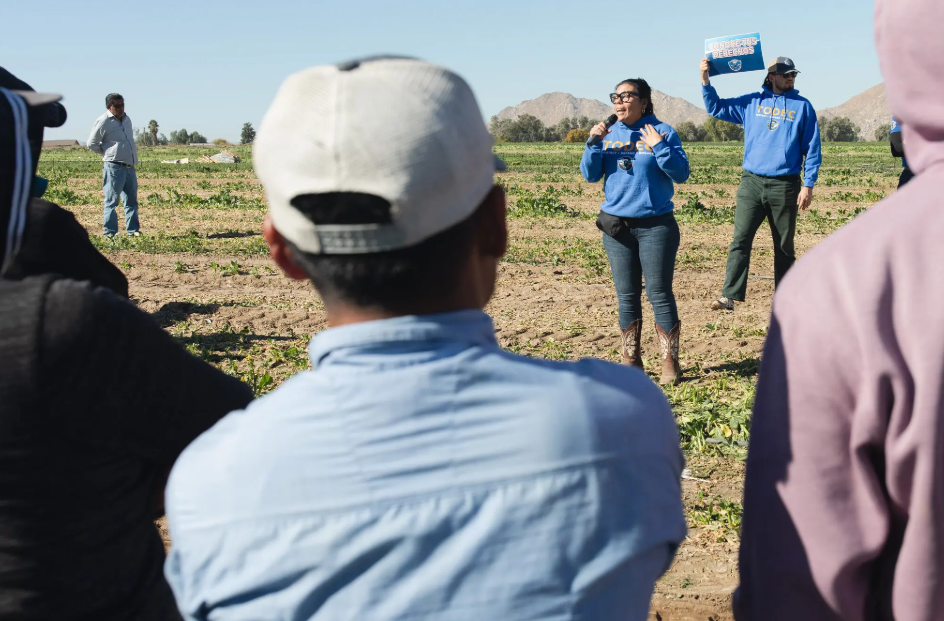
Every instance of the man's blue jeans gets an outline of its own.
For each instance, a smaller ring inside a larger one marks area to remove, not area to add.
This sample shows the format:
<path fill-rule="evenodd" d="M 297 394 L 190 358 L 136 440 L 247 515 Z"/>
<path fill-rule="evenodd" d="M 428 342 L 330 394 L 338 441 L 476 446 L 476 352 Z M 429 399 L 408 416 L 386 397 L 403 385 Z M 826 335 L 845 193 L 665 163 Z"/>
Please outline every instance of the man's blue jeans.
<path fill-rule="evenodd" d="M 111 162 L 103 162 L 104 217 L 103 221 L 104 233 L 108 235 L 118 234 L 118 224 L 116 210 L 119 203 L 119 197 L 123 200 L 127 232 L 131 234 L 139 231 L 137 190 L 138 186 L 135 169 Z"/>
<path fill-rule="evenodd" d="M 646 218 L 621 218 L 623 225 L 615 237 L 603 233 L 603 243 L 609 262 L 618 300 L 620 328 L 624 330 L 634 321 L 642 318 L 641 297 L 643 277 L 647 296 L 652 305 L 656 323 L 668 333 L 675 327 L 679 320 L 675 297 L 672 289 L 675 263 L 680 241 L 680 231 L 672 212 L 663 215 Z"/>

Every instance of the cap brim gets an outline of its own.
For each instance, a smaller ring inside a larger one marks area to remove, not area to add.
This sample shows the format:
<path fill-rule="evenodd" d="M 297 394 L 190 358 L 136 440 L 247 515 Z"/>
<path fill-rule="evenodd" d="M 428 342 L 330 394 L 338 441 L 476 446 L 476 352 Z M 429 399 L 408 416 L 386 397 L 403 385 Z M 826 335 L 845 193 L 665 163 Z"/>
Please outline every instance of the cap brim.
<path fill-rule="evenodd" d="M 768 67 L 768 73 L 773 73 L 781 75 L 785 75 L 791 73 L 800 73 L 799 71 L 786 65 L 780 64 L 775 64 Z"/>
<path fill-rule="evenodd" d="M 62 94 L 48 93 L 40 93 L 32 91 L 18 90 L 13 90 L 12 92 L 24 99 L 28 106 L 32 107 L 36 107 L 60 101 L 62 98 Z"/>

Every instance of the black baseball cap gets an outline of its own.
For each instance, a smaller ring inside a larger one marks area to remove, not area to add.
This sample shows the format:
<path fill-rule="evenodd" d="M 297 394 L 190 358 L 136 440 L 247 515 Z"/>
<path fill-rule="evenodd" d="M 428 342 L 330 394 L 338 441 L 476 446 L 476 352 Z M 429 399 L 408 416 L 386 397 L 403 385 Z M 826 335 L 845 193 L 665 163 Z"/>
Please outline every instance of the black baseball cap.
<path fill-rule="evenodd" d="M 7 271 L 20 247 L 25 230 L 28 207 L 33 187 L 32 181 L 37 169 L 43 136 L 44 127 L 60 127 L 66 120 L 65 108 L 59 103 L 61 96 L 57 94 L 37 93 L 27 84 L 0 67 L 0 278 Z"/>
<path fill-rule="evenodd" d="M 797 75 L 799 72 L 796 68 L 794 62 L 789 57 L 777 57 L 768 64 L 767 69 L 768 73 L 774 73 L 784 75 L 792 73 Z"/>
<path fill-rule="evenodd" d="M 61 126 L 66 122 L 67 116 L 65 107 L 59 102 L 62 98 L 60 94 L 44 93 L 38 93 L 28 84 L 21 80 L 4 68 L 0 66 L 0 87 L 5 88 L 12 91 L 24 99 L 26 103 L 31 109 L 30 113 L 31 121 L 34 117 L 42 127 L 56 128 Z"/>

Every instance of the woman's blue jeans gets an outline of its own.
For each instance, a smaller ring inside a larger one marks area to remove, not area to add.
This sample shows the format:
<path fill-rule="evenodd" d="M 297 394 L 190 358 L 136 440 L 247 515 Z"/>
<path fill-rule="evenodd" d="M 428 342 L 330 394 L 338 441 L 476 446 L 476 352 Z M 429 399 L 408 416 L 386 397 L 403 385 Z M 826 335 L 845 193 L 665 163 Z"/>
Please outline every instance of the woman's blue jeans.
<path fill-rule="evenodd" d="M 680 241 L 680 231 L 673 214 L 669 214 L 646 218 L 622 218 L 623 225 L 614 238 L 603 233 L 603 243 L 609 262 L 618 300 L 620 327 L 624 330 L 634 321 L 642 318 L 641 297 L 643 278 L 647 296 L 653 308 L 656 323 L 668 333 L 675 327 L 679 320 L 673 289 L 674 268 Z"/>

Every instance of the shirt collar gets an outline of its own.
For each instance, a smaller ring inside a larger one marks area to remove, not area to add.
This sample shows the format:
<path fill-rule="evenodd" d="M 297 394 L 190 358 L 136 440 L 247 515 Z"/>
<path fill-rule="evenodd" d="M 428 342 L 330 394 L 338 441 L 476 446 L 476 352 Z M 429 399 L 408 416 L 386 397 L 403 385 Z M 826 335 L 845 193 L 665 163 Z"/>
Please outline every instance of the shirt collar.
<path fill-rule="evenodd" d="M 377 348 L 398 343 L 466 342 L 471 345 L 497 345 L 494 333 L 494 325 L 490 317 L 482 311 L 473 310 L 431 315 L 416 315 L 352 324 L 325 330 L 314 337 L 309 344 L 309 355 L 312 367 L 316 369 L 331 353 L 344 349 Z"/>

